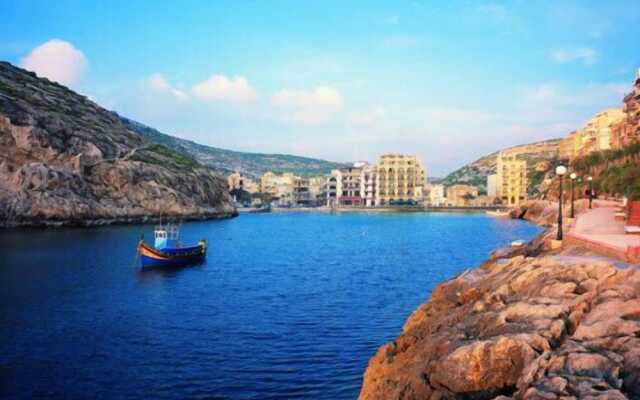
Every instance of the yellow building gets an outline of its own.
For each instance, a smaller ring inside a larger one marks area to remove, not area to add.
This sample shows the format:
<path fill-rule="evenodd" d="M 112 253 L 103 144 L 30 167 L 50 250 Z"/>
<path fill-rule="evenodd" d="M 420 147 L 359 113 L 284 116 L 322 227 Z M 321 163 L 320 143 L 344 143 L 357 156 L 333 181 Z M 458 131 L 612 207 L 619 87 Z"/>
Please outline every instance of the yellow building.
<path fill-rule="evenodd" d="M 251 193 L 255 193 L 259 191 L 259 186 L 256 182 L 239 172 L 235 172 L 227 177 L 228 189 L 231 191 L 235 189 L 243 190 Z"/>
<path fill-rule="evenodd" d="M 613 108 L 602 111 L 588 121 L 583 130 L 582 145 L 578 155 L 585 155 L 595 151 L 599 151 L 606 150 L 611 148 L 611 129 L 613 125 L 617 124 L 624 119 L 625 114 L 620 108 Z"/>
<path fill-rule="evenodd" d="M 527 189 L 528 185 L 527 174 L 527 165 L 526 160 L 520 159 L 515 155 L 510 154 L 507 152 L 500 152 L 497 158 L 498 192 L 503 204 L 514 206 L 527 199 Z"/>
<path fill-rule="evenodd" d="M 421 161 L 417 157 L 412 155 L 392 154 L 385 154 L 381 158 L 377 165 L 377 172 L 376 197 L 378 205 L 387 205 L 393 202 L 406 202 L 408 201 L 423 202 L 423 191 L 426 184 L 426 173 Z"/>
<path fill-rule="evenodd" d="M 611 136 L 611 144 L 612 148 L 618 149 L 640 142 L 640 69 L 638 69 L 632 90 L 623 99 L 623 110 L 625 118 L 613 126 Z"/>
<path fill-rule="evenodd" d="M 562 160 L 569 160 L 587 155 L 593 152 L 616 148 L 616 139 L 614 130 L 624 119 L 626 115 L 622 109 L 612 108 L 603 111 L 597 114 L 586 123 L 585 126 L 573 132 L 561 141 L 559 147 L 559 155 Z"/>
<path fill-rule="evenodd" d="M 461 184 L 458 184 L 447 187 L 446 196 L 446 204 L 451 207 L 465 207 L 470 206 L 474 204 L 474 200 L 478 197 L 479 193 L 479 189 L 474 186 Z"/>

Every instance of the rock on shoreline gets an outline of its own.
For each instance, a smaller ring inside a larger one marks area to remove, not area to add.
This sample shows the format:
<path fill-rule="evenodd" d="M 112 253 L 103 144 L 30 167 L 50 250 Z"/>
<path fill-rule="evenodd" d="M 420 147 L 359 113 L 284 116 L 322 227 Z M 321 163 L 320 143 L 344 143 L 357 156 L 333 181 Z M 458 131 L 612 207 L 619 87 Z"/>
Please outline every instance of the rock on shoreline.
<path fill-rule="evenodd" d="M 557 224 L 558 214 L 558 204 L 559 203 L 547 200 L 530 200 L 525 202 L 521 205 L 512 209 L 510 212 L 510 217 L 516 219 L 522 219 L 544 226 L 550 226 Z M 574 206 L 576 216 L 588 208 L 588 199 L 576 199 Z M 570 214 L 570 204 L 568 201 L 563 207 L 563 216 L 567 218 Z"/>
<path fill-rule="evenodd" d="M 640 271 L 633 268 L 621 269 L 609 263 L 586 258 L 547 255 L 538 257 L 517 256 L 510 259 L 495 260 L 440 285 L 434 290 L 430 300 L 413 313 L 405 323 L 402 334 L 393 342 L 382 346 L 369 363 L 360 395 L 360 399 L 497 399 L 640 399 Z"/>
<path fill-rule="evenodd" d="M 202 166 L 189 157 L 148 141 L 126 127 L 118 116 L 71 90 L 4 62 L 0 62 L 0 227 L 29 226 L 90 225 L 112 223 L 144 222 L 160 215 L 182 219 L 220 218 L 236 215 L 224 180 L 210 169 Z"/>

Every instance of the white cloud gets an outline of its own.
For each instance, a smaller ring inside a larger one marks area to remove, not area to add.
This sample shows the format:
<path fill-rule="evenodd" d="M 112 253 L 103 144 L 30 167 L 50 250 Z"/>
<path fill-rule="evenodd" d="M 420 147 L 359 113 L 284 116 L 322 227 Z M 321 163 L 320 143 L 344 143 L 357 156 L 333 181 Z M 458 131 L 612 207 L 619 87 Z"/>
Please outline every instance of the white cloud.
<path fill-rule="evenodd" d="M 551 58 L 553 62 L 561 64 L 576 61 L 581 62 L 585 65 L 592 65 L 596 63 L 597 59 L 597 55 L 595 50 L 590 48 L 584 47 L 585 48 L 565 49 L 560 49 L 556 50 L 551 53 Z"/>
<path fill-rule="evenodd" d="M 209 100 L 226 101 L 236 103 L 249 102 L 257 99 L 257 92 L 251 86 L 246 78 L 239 76 L 233 78 L 229 78 L 223 75 L 213 75 L 208 79 L 193 86 L 192 91 L 193 95 L 203 100 Z"/>
<path fill-rule="evenodd" d="M 71 43 L 57 39 L 53 39 L 33 49 L 26 57 L 22 59 L 20 65 L 26 69 L 32 71 L 41 76 L 64 85 L 73 85 L 79 81 L 87 67 L 87 61 L 83 53 L 74 47 Z"/>
<path fill-rule="evenodd" d="M 166 79 L 161 73 L 155 73 L 147 78 L 146 83 L 149 88 L 153 91 L 159 93 L 166 93 L 170 94 L 179 100 L 185 100 L 189 97 L 184 91 L 174 88 Z"/>
<path fill-rule="evenodd" d="M 295 122 L 307 125 L 315 125 L 325 123 L 332 119 L 334 115 L 343 109 L 343 100 L 342 96 L 336 89 L 329 87 L 317 87 L 311 91 L 287 89 L 283 89 L 276 92 L 271 96 L 271 103 L 291 113 L 287 118 Z"/>

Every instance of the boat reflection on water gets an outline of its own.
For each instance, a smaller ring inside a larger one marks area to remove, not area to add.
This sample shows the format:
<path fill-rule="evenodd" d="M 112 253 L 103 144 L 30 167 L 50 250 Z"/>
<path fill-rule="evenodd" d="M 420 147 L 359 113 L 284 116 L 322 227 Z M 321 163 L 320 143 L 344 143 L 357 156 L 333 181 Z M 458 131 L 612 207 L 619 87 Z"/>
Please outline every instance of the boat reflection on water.
<path fill-rule="evenodd" d="M 178 266 L 145 267 L 138 269 L 137 274 L 140 281 L 145 282 L 150 282 L 159 279 L 173 278 L 178 276 L 179 274 L 188 270 L 194 270 L 201 269 L 205 265 L 205 261 L 198 262 L 200 263 Z"/>

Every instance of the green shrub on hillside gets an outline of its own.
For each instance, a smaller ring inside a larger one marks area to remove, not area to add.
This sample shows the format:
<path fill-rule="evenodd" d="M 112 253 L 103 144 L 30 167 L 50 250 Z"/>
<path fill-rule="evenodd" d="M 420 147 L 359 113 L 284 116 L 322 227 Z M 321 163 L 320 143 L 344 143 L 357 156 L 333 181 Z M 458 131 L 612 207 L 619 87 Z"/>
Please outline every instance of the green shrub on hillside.
<path fill-rule="evenodd" d="M 179 166 L 187 168 L 194 168 L 200 166 L 195 159 L 185 154 L 180 153 L 165 146 L 160 144 L 154 144 L 148 148 L 148 150 L 155 153 L 170 159 L 172 161 Z"/>
<path fill-rule="evenodd" d="M 629 162 L 622 166 L 615 165 L 605 169 L 601 175 L 595 180 L 595 188 L 600 191 L 606 193 L 623 195 L 631 199 L 636 200 L 640 199 L 640 165 Z"/>

